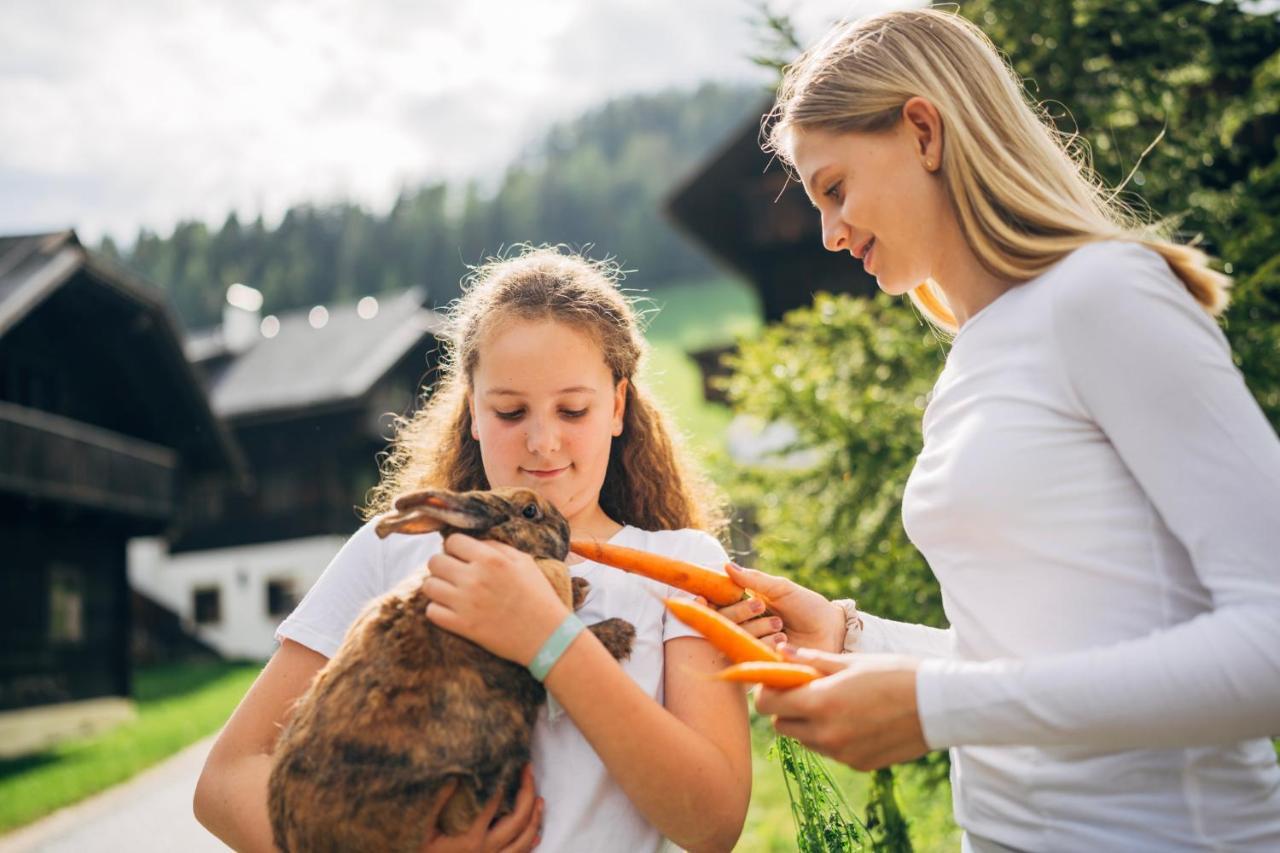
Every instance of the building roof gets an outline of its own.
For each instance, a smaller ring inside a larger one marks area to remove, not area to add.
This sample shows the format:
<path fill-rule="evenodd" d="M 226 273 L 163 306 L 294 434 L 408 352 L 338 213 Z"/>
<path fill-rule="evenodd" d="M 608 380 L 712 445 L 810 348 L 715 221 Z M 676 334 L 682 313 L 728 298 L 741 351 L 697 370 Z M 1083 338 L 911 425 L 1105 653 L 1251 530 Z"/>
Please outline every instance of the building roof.
<path fill-rule="evenodd" d="M 84 262 L 83 251 L 73 231 L 0 237 L 0 336 L 15 325 L 68 279 Z"/>
<path fill-rule="evenodd" d="M 327 323 L 315 329 L 309 321 L 309 309 L 280 313 L 278 333 L 269 338 L 259 334 L 239 353 L 228 347 L 220 327 L 195 332 L 187 339 L 187 357 L 207 367 L 213 410 L 229 420 L 285 415 L 299 410 L 353 403 L 361 399 L 395 365 L 430 338 L 443 333 L 444 320 L 437 312 L 421 307 L 426 294 L 417 288 L 378 297 L 378 308 L 373 317 L 361 318 L 355 304 L 327 306 Z"/>
<path fill-rule="evenodd" d="M 65 288 L 74 288 L 76 300 L 91 292 L 133 319 L 130 331 L 143 337 L 148 363 L 154 372 L 149 390 L 157 409 L 153 420 L 164 444 L 180 451 L 187 465 L 199 470 L 229 470 L 243 478 L 247 471 L 241 450 L 224 423 L 212 412 L 202 378 L 184 355 L 179 321 L 158 289 L 124 267 L 83 247 L 73 230 L 58 232 L 0 237 L 0 337 L 11 330 Z M 109 339 L 109 333 L 85 328 L 85 335 L 100 333 Z"/>

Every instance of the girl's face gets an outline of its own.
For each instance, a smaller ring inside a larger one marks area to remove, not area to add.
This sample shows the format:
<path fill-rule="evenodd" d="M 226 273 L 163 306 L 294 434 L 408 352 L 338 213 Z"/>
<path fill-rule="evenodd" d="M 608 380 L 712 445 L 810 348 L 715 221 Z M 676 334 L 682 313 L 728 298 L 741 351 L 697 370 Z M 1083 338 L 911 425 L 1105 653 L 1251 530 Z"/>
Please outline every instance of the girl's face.
<path fill-rule="evenodd" d="M 823 244 L 829 251 L 846 251 L 862 261 L 867 272 L 875 276 L 880 289 L 894 296 L 913 290 L 933 274 L 933 257 L 950 206 L 942 183 L 933 173 L 940 159 L 940 145 L 922 139 L 918 128 L 903 120 L 892 130 L 879 133 L 836 133 L 819 130 L 795 130 L 791 137 L 791 154 L 809 198 L 821 213 Z"/>
<path fill-rule="evenodd" d="M 483 338 L 472 378 L 471 412 L 473 438 L 479 441 L 484 469 L 491 486 L 520 486 L 533 488 L 552 502 L 571 523 L 599 511 L 599 493 L 603 485 L 613 437 L 622 433 L 626 380 L 615 384 L 602 352 L 594 340 L 571 327 L 553 320 L 513 320 L 500 323 Z"/>

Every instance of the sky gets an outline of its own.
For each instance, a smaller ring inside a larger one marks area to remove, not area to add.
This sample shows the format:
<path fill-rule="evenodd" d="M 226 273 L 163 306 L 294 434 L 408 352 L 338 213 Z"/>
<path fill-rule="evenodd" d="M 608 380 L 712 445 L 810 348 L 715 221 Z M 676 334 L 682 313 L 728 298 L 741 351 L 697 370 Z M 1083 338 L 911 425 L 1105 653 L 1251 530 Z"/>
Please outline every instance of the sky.
<path fill-rule="evenodd" d="M 746 58 L 759 48 L 751 0 L 355 0 L 130 0 L 126 4 L 57 0 L 0 0 L 0 235 L 74 227 L 91 244 L 107 234 L 127 246 L 141 227 L 166 235 L 179 220 L 200 219 L 219 226 L 232 209 L 244 220 L 261 214 L 272 224 L 294 203 L 352 200 L 378 211 L 387 209 L 402 188 L 437 179 L 460 183 L 473 177 L 494 185 L 509 161 L 555 123 L 616 96 L 715 81 L 768 84 L 769 75 Z M 903 5 L 902 0 L 800 0 L 771 6 L 793 14 L 803 39 L 815 39 L 833 19 Z"/>

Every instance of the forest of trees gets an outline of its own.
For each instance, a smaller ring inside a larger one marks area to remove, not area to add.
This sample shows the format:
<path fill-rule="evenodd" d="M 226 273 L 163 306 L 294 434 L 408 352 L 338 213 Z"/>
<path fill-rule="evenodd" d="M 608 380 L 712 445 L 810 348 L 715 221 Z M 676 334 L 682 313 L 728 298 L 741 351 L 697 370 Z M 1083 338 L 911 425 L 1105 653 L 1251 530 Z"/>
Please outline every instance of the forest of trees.
<path fill-rule="evenodd" d="M 755 89 L 705 85 L 695 90 L 632 96 L 611 101 L 555 128 L 507 168 L 497 190 L 485 193 L 475 182 L 458 186 L 439 181 L 404 190 L 388 213 L 374 213 L 354 203 L 292 207 L 276 226 L 265 225 L 261 217 L 245 224 L 233 213 L 220 225 L 183 221 L 166 237 L 143 230 L 126 252 L 105 241 L 101 248 L 123 260 L 166 291 L 188 329 L 218 322 L 227 285 L 238 280 L 263 291 L 265 313 L 352 300 L 362 295 L 425 285 L 433 304 L 444 305 L 454 298 L 467 267 L 519 241 L 592 245 L 594 255 L 611 255 L 634 272 L 628 283 L 645 287 L 712 272 L 712 262 L 664 219 L 662 199 L 732 130 L 758 112 L 768 93 Z"/>

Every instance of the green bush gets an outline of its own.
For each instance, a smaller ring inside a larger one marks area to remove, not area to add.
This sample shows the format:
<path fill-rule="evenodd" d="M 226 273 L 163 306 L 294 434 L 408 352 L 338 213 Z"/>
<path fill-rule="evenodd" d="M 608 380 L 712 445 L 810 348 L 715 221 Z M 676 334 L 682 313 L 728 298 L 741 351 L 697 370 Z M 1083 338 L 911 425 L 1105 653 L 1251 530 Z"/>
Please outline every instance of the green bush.
<path fill-rule="evenodd" d="M 736 409 L 770 422 L 783 421 L 795 428 L 796 440 L 776 464 L 740 468 L 732 489 L 736 505 L 750 507 L 759 528 L 752 545 L 761 567 L 782 573 L 830 597 L 857 597 L 867 611 L 890 618 L 942 625 L 939 587 L 921 556 L 906 538 L 901 522 L 901 498 L 906 479 L 921 447 L 921 415 L 935 376 L 942 364 L 942 343 L 907 307 L 882 296 L 873 299 L 819 295 L 812 307 L 795 311 L 754 339 L 742 341 L 726 391 Z"/>
<path fill-rule="evenodd" d="M 1223 322 L 1240 368 L 1274 428 L 1280 430 L 1280 146 L 1280 15 L 1271 4 L 1183 0 L 1046 0 L 1033 4 L 1013 4 L 987 0 L 966 0 L 960 11 L 980 26 L 1007 56 L 1062 133 L 1076 136 L 1074 142 L 1108 186 L 1123 186 L 1122 199 L 1173 223 L 1181 240 L 1197 239 L 1236 279 L 1232 304 Z"/>

